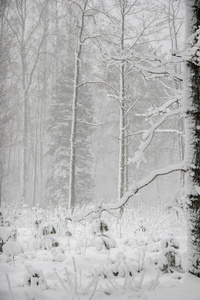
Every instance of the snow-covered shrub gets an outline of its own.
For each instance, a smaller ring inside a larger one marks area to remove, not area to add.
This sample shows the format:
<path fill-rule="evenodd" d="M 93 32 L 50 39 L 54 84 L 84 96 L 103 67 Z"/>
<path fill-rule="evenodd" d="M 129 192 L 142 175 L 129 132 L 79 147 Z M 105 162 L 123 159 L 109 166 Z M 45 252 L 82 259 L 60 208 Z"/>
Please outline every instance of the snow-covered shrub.
<path fill-rule="evenodd" d="M 97 235 L 101 235 L 106 233 L 104 232 L 108 232 L 109 228 L 108 229 L 108 225 L 105 220 L 96 219 L 95 221 L 94 219 L 92 226 L 92 230 L 93 234 Z"/>
<path fill-rule="evenodd" d="M 114 262 L 108 267 L 104 270 L 104 274 L 105 278 L 112 278 L 113 276 L 116 277 L 120 277 L 133 276 L 134 272 L 135 272 L 135 268 L 134 264 L 130 262 L 128 264 L 125 260 L 124 262 L 120 261 L 115 261 L 117 262 Z"/>
<path fill-rule="evenodd" d="M 8 257 L 12 259 L 15 259 L 13 258 L 21 253 L 23 253 L 23 248 L 17 240 L 17 230 L 15 229 L 14 228 L 11 232 L 7 242 L 3 245 L 2 250 L 3 248 L 3 253 Z"/>
<path fill-rule="evenodd" d="M 161 245 L 162 251 L 159 257 L 158 264 L 161 271 L 165 273 L 172 273 L 175 271 L 182 271 L 181 260 L 181 256 L 179 250 L 179 242 L 174 238 L 166 238 L 168 239 L 164 239 L 161 241 Z"/>
<path fill-rule="evenodd" d="M 150 265 L 154 264 L 152 265 L 158 265 L 158 261 L 161 249 L 160 242 L 154 242 L 150 244 L 147 247 L 147 260 L 150 264 Z"/>
<path fill-rule="evenodd" d="M 40 225 L 42 222 L 42 220 L 40 219 L 36 219 L 34 223 L 34 224 L 37 230 L 38 228 L 39 230 Z"/>
<path fill-rule="evenodd" d="M 37 243 L 36 241 L 37 247 L 37 248 L 46 250 L 50 250 L 53 247 L 57 247 L 59 246 L 59 242 L 57 240 L 56 235 L 56 231 L 55 226 L 50 222 L 44 221 L 40 224 L 39 228 L 39 232 L 36 236 Z"/>
<path fill-rule="evenodd" d="M 100 235 L 102 236 L 97 236 L 95 239 L 95 248 L 99 251 L 101 251 L 103 249 L 110 250 L 108 249 L 113 248 L 115 247 L 115 243 L 113 239 L 106 237 L 108 236 Z"/>
<path fill-rule="evenodd" d="M 25 275 L 25 285 L 31 286 L 34 287 L 40 286 L 39 287 L 44 290 L 49 288 L 44 276 L 43 272 L 42 271 L 31 267 L 32 266 L 28 266 L 26 267 L 27 271 Z"/>
<path fill-rule="evenodd" d="M 92 226 L 92 233 L 94 236 L 94 238 L 93 243 L 98 251 L 100 251 L 103 249 L 107 249 L 114 248 L 116 245 L 115 241 L 108 235 L 109 228 L 107 222 L 103 221 L 105 220 L 96 219 L 98 220 L 94 220 Z"/>
<path fill-rule="evenodd" d="M 138 262 L 138 257 L 131 258 L 126 256 L 123 252 L 118 252 L 115 257 L 116 258 L 110 258 L 107 263 L 106 266 L 102 265 L 100 266 L 96 266 L 96 271 L 98 274 L 98 276 L 103 276 L 103 278 L 109 278 L 120 277 L 125 278 L 123 277 L 131 276 L 131 277 L 143 270 L 144 265 Z"/>
<path fill-rule="evenodd" d="M 43 236 L 47 236 L 51 234 L 56 234 L 56 230 L 54 226 L 49 222 L 45 221 L 44 221 L 40 224 L 39 229 L 39 235 Z"/>

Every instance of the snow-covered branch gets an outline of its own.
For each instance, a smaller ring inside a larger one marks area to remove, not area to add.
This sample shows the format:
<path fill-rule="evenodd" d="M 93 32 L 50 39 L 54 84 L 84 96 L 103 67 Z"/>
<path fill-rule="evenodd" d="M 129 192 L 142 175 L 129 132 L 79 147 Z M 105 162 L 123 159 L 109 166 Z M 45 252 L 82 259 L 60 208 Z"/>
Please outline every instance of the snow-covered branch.
<path fill-rule="evenodd" d="M 136 116 L 143 117 L 148 117 L 157 116 L 157 115 L 165 113 L 170 106 L 176 104 L 177 102 L 178 104 L 180 100 L 179 97 L 175 97 L 175 99 L 173 96 L 173 99 L 171 99 L 164 103 L 162 106 L 158 107 L 154 107 L 149 109 L 147 113 L 139 114 L 135 114 Z"/>
<path fill-rule="evenodd" d="M 79 221 L 83 220 L 91 216 L 94 218 L 99 218 L 103 211 L 110 213 L 114 210 L 120 209 L 122 207 L 136 194 L 139 193 L 137 192 L 151 183 L 158 177 L 170 174 L 174 172 L 186 171 L 185 162 L 180 162 L 182 163 L 171 165 L 169 166 L 164 168 L 152 171 L 149 175 L 137 183 L 133 183 L 133 184 L 130 188 L 124 195 L 121 199 L 114 203 L 108 204 L 103 204 L 95 209 L 92 210 L 85 213 L 82 213 L 81 216 L 68 216 L 69 219 Z"/>
<path fill-rule="evenodd" d="M 179 107 L 178 109 L 171 111 L 167 112 L 169 113 L 164 114 L 162 118 L 158 121 L 152 125 L 152 126 L 148 131 L 147 133 L 144 133 L 143 138 L 145 140 L 147 139 L 149 135 L 157 129 L 160 125 L 164 123 L 165 120 L 169 117 L 179 114 L 181 111 Z"/>
<path fill-rule="evenodd" d="M 78 87 L 78 88 L 87 84 L 99 84 L 104 85 L 110 88 L 116 92 L 118 95 L 119 91 L 116 89 L 110 84 L 104 81 L 86 81 L 84 82 L 79 83 L 77 87 Z"/>
<path fill-rule="evenodd" d="M 141 189 L 153 182 L 157 177 L 169 174 L 174 172 L 181 171 L 186 171 L 185 164 L 185 162 L 184 161 L 179 164 L 171 165 L 165 168 L 152 171 L 148 176 L 137 183 L 134 183 L 130 188 L 128 192 L 124 194 L 124 196 L 117 202 L 113 204 L 107 205 L 107 210 L 113 209 L 117 209 L 125 205 L 132 196 L 133 196 Z"/>
<path fill-rule="evenodd" d="M 184 133 L 178 130 L 174 129 L 157 129 L 156 128 L 155 133 L 174 133 L 179 135 L 183 135 Z M 131 136 L 136 135 L 143 134 L 148 132 L 148 130 L 141 130 L 127 134 L 127 136 Z"/>
<path fill-rule="evenodd" d="M 101 126 L 104 124 L 102 123 L 93 123 L 85 121 L 77 120 L 77 124 L 78 123 L 94 126 Z"/>
<path fill-rule="evenodd" d="M 143 133 L 143 140 L 140 145 L 138 151 L 136 151 L 135 155 L 132 160 L 131 158 L 128 162 L 137 163 L 137 168 L 142 160 L 145 162 L 146 162 L 146 160 L 143 153 L 147 147 L 148 147 L 151 142 L 155 131 L 160 125 L 164 123 L 164 122 L 167 118 L 180 113 L 180 108 L 173 111 L 171 111 L 163 115 L 163 117 L 151 126 L 151 128 L 147 131 Z"/>

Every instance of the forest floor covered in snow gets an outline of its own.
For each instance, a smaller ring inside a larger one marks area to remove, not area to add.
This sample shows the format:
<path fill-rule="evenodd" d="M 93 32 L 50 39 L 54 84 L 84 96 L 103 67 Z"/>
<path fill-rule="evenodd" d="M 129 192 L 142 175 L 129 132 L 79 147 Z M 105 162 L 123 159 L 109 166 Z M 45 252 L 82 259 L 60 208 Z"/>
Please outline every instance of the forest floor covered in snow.
<path fill-rule="evenodd" d="M 0 255 L 0 300 L 52 300 L 56 299 L 63 300 L 115 299 L 168 300 L 200 300 L 200 279 L 187 273 L 187 252 L 186 227 L 184 213 L 173 210 L 149 208 L 127 208 L 121 218 L 106 214 L 99 219 L 91 219 L 86 221 L 72 222 L 66 218 L 67 212 L 61 206 L 53 209 L 46 210 L 39 208 L 30 209 L 27 205 L 20 208 L 8 207 L 2 210 L 2 223 L 0 229 L 0 236 L 4 241 L 3 251 Z"/>

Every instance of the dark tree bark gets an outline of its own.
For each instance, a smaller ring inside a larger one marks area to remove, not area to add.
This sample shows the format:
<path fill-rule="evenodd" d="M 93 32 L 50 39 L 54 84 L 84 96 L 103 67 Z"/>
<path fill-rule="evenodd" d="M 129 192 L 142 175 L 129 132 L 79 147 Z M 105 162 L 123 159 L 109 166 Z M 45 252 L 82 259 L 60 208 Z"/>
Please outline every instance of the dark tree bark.
<path fill-rule="evenodd" d="M 200 0 L 185 0 L 186 7 L 186 20 L 187 56 L 187 60 L 185 68 L 185 80 L 184 84 L 185 90 L 185 100 L 184 107 L 186 115 L 185 116 L 185 130 L 186 138 L 185 142 L 186 148 L 186 154 L 185 152 L 187 170 L 186 175 L 186 180 L 185 185 L 186 189 L 186 200 L 188 216 L 188 240 L 189 262 L 189 272 L 200 278 L 200 60 L 198 55 L 200 39 L 198 34 L 200 23 Z"/>

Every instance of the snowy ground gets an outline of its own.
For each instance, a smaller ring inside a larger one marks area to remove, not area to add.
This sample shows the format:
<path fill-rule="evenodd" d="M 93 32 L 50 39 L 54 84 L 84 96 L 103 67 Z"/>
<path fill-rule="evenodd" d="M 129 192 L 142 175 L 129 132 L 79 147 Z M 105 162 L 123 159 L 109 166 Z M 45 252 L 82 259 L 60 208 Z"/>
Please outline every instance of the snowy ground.
<path fill-rule="evenodd" d="M 134 210 L 128 210 L 120 221 L 111 216 L 105 216 L 104 223 L 109 229 L 105 227 L 103 231 L 99 230 L 99 220 L 71 224 L 64 219 L 65 211 L 59 210 L 48 212 L 41 210 L 32 210 L 27 207 L 17 211 L 15 215 L 10 215 L 8 210 L 4 212 L 4 223 L 10 223 L 11 227 L 0 226 L 0 236 L 5 239 L 10 236 L 0 255 L 0 300 L 34 300 L 99 299 L 114 299 L 169 300 L 200 300 L 200 279 L 186 273 L 187 252 L 185 230 L 183 216 L 178 218 L 176 213 L 158 212 L 140 209 Z M 166 256 L 171 252 L 175 253 L 175 260 Z M 43 220 L 39 226 L 34 226 L 35 220 Z M 56 231 L 48 235 L 48 229 L 52 232 L 52 223 Z M 17 229 L 17 237 L 13 229 Z M 44 236 L 44 228 L 47 232 Z M 169 258 L 167 263 L 165 257 Z M 171 259 L 171 267 L 169 261 Z"/>

